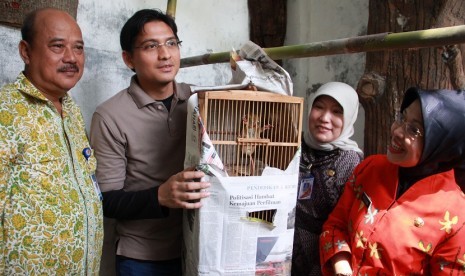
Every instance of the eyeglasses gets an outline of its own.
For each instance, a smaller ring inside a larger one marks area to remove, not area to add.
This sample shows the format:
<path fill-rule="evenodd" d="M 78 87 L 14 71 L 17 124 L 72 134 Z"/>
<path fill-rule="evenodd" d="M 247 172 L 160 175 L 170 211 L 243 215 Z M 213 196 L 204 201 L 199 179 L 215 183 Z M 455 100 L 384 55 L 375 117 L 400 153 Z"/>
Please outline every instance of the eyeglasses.
<path fill-rule="evenodd" d="M 143 51 L 150 52 L 161 49 L 162 46 L 164 46 L 169 50 L 177 49 L 180 45 L 183 42 L 176 39 L 170 39 L 163 43 L 160 43 L 155 41 L 145 44 L 141 46 L 133 47 L 136 49 L 142 49 Z"/>
<path fill-rule="evenodd" d="M 396 115 L 394 123 L 395 124 L 398 126 L 402 126 L 409 139 L 415 140 L 415 138 L 423 136 L 423 135 L 419 128 L 406 121 L 406 120 L 403 113 L 398 112 Z"/>

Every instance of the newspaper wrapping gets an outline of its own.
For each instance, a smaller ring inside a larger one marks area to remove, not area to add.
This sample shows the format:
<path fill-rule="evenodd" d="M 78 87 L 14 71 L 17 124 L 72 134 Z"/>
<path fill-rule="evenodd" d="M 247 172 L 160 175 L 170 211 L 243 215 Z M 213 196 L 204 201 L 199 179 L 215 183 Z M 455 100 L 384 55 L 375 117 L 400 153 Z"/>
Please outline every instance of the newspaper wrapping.
<path fill-rule="evenodd" d="M 300 150 L 296 151 L 295 155 L 285 171 L 269 167 L 265 168 L 261 176 L 239 176 L 229 177 L 225 172 L 223 165 L 214 148 L 205 130 L 198 112 L 198 98 L 196 94 L 190 97 L 188 104 L 188 118 L 185 167 L 195 166 L 206 173 L 205 180 L 211 182 L 210 197 L 201 200 L 203 205 L 199 210 L 185 210 L 183 218 L 183 232 L 185 245 L 184 252 L 184 275 L 290 275 L 290 270 L 293 240 L 295 211 L 297 191 Z"/>

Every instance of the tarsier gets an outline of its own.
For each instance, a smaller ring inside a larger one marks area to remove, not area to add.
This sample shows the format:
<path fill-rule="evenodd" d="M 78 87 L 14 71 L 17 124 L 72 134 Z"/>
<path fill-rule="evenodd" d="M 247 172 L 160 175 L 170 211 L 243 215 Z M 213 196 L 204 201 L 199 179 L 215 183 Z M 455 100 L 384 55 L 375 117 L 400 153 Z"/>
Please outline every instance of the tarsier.
<path fill-rule="evenodd" d="M 261 133 L 266 130 L 273 128 L 271 124 L 262 125 L 259 115 L 253 114 L 247 114 L 249 115 L 244 115 L 242 119 L 243 124 L 240 138 L 253 139 L 261 139 Z M 256 150 L 256 142 L 247 142 L 242 148 L 242 152 L 248 156 L 249 156 L 251 170 L 251 174 L 254 174 L 255 162 L 252 156 Z"/>

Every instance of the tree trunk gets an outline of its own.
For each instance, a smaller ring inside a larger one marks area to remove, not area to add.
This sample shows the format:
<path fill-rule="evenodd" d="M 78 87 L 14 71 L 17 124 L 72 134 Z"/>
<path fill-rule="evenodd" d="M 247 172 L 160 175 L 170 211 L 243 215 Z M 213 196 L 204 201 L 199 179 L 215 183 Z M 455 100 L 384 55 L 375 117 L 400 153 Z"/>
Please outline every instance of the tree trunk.
<path fill-rule="evenodd" d="M 465 49 L 465 44 L 447 47 L 375 52 L 366 53 L 366 65 L 365 72 L 359 82 L 357 90 L 359 94 L 361 103 L 365 110 L 364 152 L 366 156 L 386 152 L 386 147 L 390 139 L 390 126 L 394 119 L 395 112 L 399 110 L 404 91 L 410 87 L 415 86 L 425 89 L 437 89 L 442 88 L 457 89 L 464 84 L 463 70 L 465 63 L 461 55 Z M 462 0 L 389 0 L 385 1 L 369 0 L 369 17 L 367 34 L 373 34 L 387 32 L 402 32 L 465 24 L 465 6 Z"/>
<path fill-rule="evenodd" d="M 249 36 L 251 41 L 263 48 L 276 47 L 283 46 L 286 33 L 287 11 L 287 0 L 248 0 L 248 6 L 250 21 L 250 34 Z M 276 61 L 280 64 L 281 64 L 281 61 Z"/>

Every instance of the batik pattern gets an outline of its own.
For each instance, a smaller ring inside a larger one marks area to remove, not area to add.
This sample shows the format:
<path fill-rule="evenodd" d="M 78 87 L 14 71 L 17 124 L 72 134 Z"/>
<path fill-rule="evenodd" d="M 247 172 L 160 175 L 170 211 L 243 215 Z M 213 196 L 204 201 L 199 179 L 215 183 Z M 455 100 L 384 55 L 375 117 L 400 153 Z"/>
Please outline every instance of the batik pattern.
<path fill-rule="evenodd" d="M 80 110 L 68 94 L 62 98 L 63 117 L 59 114 L 53 104 L 44 97 L 27 79 L 24 75 L 20 74 L 16 81 L 3 87 L 0 92 L 0 210 L 2 217 L 0 224 L 0 251 L 2 255 L 0 262 L 0 275 L 96 275 L 99 271 L 103 233 L 103 219 L 101 203 L 91 179 L 96 167 L 96 161 L 92 154 L 87 161 L 82 152 L 84 148 L 90 147 L 85 132 L 84 124 Z"/>

